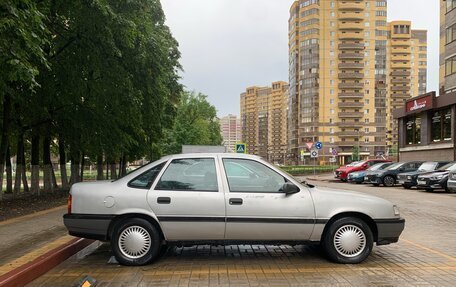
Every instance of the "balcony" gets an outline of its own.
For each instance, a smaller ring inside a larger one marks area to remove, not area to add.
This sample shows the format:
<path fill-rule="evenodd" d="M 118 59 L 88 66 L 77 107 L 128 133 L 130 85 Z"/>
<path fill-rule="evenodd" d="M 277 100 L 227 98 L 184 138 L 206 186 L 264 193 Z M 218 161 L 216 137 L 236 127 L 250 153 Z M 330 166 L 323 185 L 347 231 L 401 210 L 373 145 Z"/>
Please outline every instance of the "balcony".
<path fill-rule="evenodd" d="M 339 99 L 360 99 L 364 98 L 364 94 L 362 93 L 340 93 L 338 96 Z"/>
<path fill-rule="evenodd" d="M 346 30 L 357 30 L 359 31 L 364 30 L 364 24 L 360 22 L 339 22 L 339 29 Z"/>
<path fill-rule="evenodd" d="M 336 142 L 336 145 L 340 147 L 349 147 L 360 146 L 362 143 L 358 141 L 354 142 L 356 141 L 338 141 L 340 142 Z"/>
<path fill-rule="evenodd" d="M 364 113 L 362 112 L 339 112 L 338 114 L 339 118 L 362 118 L 364 115 Z"/>
<path fill-rule="evenodd" d="M 393 91 L 408 91 L 410 90 L 410 86 L 392 86 L 391 89 Z"/>
<path fill-rule="evenodd" d="M 401 54 L 392 54 L 391 60 L 394 61 L 411 61 L 411 54 L 405 54 L 407 55 Z"/>
<path fill-rule="evenodd" d="M 364 107 L 364 103 L 360 102 L 339 102 L 338 105 L 339 108 L 362 108 Z"/>
<path fill-rule="evenodd" d="M 339 59 L 364 59 L 364 54 L 362 53 L 340 53 L 339 55 Z"/>
<path fill-rule="evenodd" d="M 391 74 L 391 76 L 411 76 L 411 72 L 409 71 L 392 71 Z"/>
<path fill-rule="evenodd" d="M 362 89 L 364 88 L 364 84 L 362 83 L 341 83 L 338 85 L 339 89 Z"/>
<path fill-rule="evenodd" d="M 394 69 L 410 69 L 411 67 L 411 63 L 409 62 L 391 62 L 391 68 Z"/>
<path fill-rule="evenodd" d="M 392 78 L 391 83 L 396 84 L 408 84 L 412 81 L 409 79 L 393 79 Z"/>
<path fill-rule="evenodd" d="M 407 99 L 411 97 L 411 95 L 407 93 L 396 93 L 394 94 L 395 93 L 391 94 L 392 98 L 403 99 Z"/>
<path fill-rule="evenodd" d="M 344 20 L 364 20 L 364 16 L 363 13 L 359 12 L 355 12 L 345 11 L 339 13 L 339 19 Z"/>
<path fill-rule="evenodd" d="M 339 73 L 338 78 L 341 79 L 362 79 L 364 78 L 364 74 L 360 73 L 353 72 L 355 73 Z"/>
<path fill-rule="evenodd" d="M 338 45 L 340 51 L 341 50 L 364 50 L 364 44 L 360 43 L 342 43 Z"/>
<path fill-rule="evenodd" d="M 342 132 L 337 132 L 336 135 L 340 137 L 357 137 L 362 136 L 365 134 L 357 131 L 344 131 Z"/>
<path fill-rule="evenodd" d="M 339 66 L 340 69 L 362 69 L 364 68 L 364 64 L 362 63 L 340 63 Z"/>
<path fill-rule="evenodd" d="M 343 128 L 359 128 L 357 129 L 364 127 L 364 124 L 360 122 L 339 122 L 341 123 L 337 123 L 337 126 Z"/>
<path fill-rule="evenodd" d="M 340 11 L 362 11 L 366 8 L 365 7 L 364 1 L 358 2 L 351 2 L 347 1 L 349 2 L 339 2 L 338 5 Z"/>
<path fill-rule="evenodd" d="M 364 39 L 364 34 L 359 32 L 339 32 L 339 39 L 343 40 L 344 39 L 357 39 L 361 40 Z"/>
<path fill-rule="evenodd" d="M 396 48 L 392 48 L 391 51 L 392 54 L 411 54 L 411 49 L 410 47 L 406 47 L 398 48 L 394 47 Z"/>

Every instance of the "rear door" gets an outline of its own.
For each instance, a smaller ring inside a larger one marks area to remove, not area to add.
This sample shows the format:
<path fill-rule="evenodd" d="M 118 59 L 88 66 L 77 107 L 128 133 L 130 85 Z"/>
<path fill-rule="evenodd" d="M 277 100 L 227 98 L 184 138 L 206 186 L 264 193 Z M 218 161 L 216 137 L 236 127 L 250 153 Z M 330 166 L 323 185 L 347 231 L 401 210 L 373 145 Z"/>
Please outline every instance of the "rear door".
<path fill-rule="evenodd" d="M 215 157 L 196 157 L 191 158 L 177 158 L 170 161 L 164 169 L 159 179 L 148 193 L 147 201 L 157 216 L 167 240 L 221 240 L 224 238 L 225 226 L 225 213 L 224 194 L 219 187 L 220 177 Z"/>
<path fill-rule="evenodd" d="M 308 189 L 303 189 L 297 194 L 287 195 L 281 190 L 285 182 L 289 180 L 284 176 L 265 164 L 257 160 L 240 158 L 223 158 L 220 163 L 226 173 L 222 175 L 224 187 L 227 191 L 225 202 L 227 218 L 225 239 L 230 240 L 308 240 L 312 233 L 314 225 L 314 207 Z"/>

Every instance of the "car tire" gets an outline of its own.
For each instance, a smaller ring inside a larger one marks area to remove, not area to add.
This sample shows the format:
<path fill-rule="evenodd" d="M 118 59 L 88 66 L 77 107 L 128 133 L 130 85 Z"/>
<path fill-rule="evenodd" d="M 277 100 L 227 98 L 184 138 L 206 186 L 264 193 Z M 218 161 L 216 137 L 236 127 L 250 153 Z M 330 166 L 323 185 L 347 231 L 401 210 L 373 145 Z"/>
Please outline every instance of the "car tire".
<path fill-rule="evenodd" d="M 345 264 L 357 264 L 363 262 L 371 253 L 373 246 L 373 235 L 368 225 L 361 219 L 353 217 L 346 217 L 334 221 L 324 233 L 322 243 L 323 248 L 328 258 L 333 262 Z"/>
<path fill-rule="evenodd" d="M 111 241 L 111 249 L 118 262 L 123 265 L 132 266 L 139 266 L 148 264 L 155 260 L 158 257 L 161 245 L 160 244 L 160 234 L 156 227 L 146 220 L 141 218 L 132 218 L 119 222 L 114 228 L 114 229 Z"/>
<path fill-rule="evenodd" d="M 411 189 L 411 186 L 409 185 L 403 184 L 405 185 L 402 185 L 404 189 Z"/>
<path fill-rule="evenodd" d="M 387 187 L 393 187 L 395 182 L 395 181 L 394 177 L 390 176 L 385 176 L 382 181 L 384 186 Z"/>

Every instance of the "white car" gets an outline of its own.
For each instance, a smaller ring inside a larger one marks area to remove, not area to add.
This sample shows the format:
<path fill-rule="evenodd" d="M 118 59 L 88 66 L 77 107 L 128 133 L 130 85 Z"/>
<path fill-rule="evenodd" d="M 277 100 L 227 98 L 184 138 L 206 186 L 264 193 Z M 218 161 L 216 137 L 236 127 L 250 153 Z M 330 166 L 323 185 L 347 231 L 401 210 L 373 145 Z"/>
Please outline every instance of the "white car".
<path fill-rule="evenodd" d="M 183 154 L 166 157 L 142 167 L 115 181 L 80 183 L 73 185 L 70 193 L 68 214 L 64 215 L 64 222 L 71 235 L 111 242 L 112 251 L 119 263 L 126 265 L 141 265 L 150 263 L 157 258 L 162 248 L 168 245 L 209 244 L 296 244 L 320 243 L 331 260 L 341 263 L 360 263 L 370 254 L 374 243 L 381 245 L 397 242 L 406 221 L 400 217 L 397 207 L 383 199 L 360 193 L 323 189 L 302 183 L 286 173 L 256 156 L 232 154 Z"/>

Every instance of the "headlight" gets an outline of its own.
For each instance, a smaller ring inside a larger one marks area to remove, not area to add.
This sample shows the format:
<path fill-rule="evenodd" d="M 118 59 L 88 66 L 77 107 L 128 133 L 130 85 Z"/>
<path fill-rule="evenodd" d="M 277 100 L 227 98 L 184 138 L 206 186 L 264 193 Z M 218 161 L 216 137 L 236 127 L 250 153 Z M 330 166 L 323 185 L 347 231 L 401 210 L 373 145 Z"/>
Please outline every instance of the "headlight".
<path fill-rule="evenodd" d="M 407 176 L 407 179 L 410 180 L 412 179 L 412 176 Z"/>
<path fill-rule="evenodd" d="M 439 180 L 443 178 L 445 176 L 443 175 L 440 175 L 432 177 L 429 179 L 434 180 Z"/>
<path fill-rule="evenodd" d="M 450 179 L 455 180 L 456 180 L 456 173 L 451 173 L 450 175 Z"/>
<path fill-rule="evenodd" d="M 400 212 L 398 207 L 395 205 L 393 205 L 393 209 L 395 217 L 396 216 L 400 216 Z"/>

